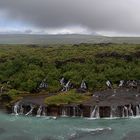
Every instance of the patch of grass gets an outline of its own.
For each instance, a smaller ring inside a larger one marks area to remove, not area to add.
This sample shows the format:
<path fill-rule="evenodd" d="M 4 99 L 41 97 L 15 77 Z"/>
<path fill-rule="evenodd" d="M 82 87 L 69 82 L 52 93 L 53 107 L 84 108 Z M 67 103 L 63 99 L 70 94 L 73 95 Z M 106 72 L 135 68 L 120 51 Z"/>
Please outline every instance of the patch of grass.
<path fill-rule="evenodd" d="M 91 97 L 89 96 L 80 94 L 75 92 L 75 90 L 70 90 L 72 91 L 69 91 L 65 93 L 61 93 L 57 95 L 49 97 L 48 96 L 45 100 L 45 104 L 48 105 L 57 105 L 72 104 L 79 104 L 89 99 Z"/>

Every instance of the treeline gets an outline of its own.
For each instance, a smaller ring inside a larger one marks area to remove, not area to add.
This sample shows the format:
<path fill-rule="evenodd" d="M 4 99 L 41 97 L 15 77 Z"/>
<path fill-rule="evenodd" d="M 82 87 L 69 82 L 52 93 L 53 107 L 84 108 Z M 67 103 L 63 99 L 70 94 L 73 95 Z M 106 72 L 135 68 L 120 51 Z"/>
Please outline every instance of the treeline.
<path fill-rule="evenodd" d="M 14 89 L 22 91 L 34 92 L 38 91 L 38 87 L 43 79 L 46 78 L 48 86 L 45 90 L 49 92 L 55 92 L 60 90 L 61 86 L 59 80 L 62 76 L 69 80 L 73 83 L 75 88 L 79 87 L 82 80 L 85 80 L 88 85 L 90 91 L 103 89 L 106 87 L 105 82 L 110 79 L 112 82 L 117 84 L 119 80 L 140 80 L 140 45 L 114 44 L 80 44 L 78 45 L 42 46 L 23 46 L 18 45 L 12 46 L 0 46 L 0 85 L 6 88 L 10 89 Z"/>

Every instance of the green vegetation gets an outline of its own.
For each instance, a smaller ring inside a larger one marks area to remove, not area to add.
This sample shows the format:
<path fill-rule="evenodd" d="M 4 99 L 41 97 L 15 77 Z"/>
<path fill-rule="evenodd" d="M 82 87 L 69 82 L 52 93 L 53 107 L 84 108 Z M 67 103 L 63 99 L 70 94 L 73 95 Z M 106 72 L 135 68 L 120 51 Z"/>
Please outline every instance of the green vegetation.
<path fill-rule="evenodd" d="M 78 45 L 54 45 L 41 46 L 29 45 L 0 45 L 0 85 L 4 87 L 7 91 L 11 89 L 28 92 L 32 92 L 32 93 L 36 92 L 39 85 L 41 81 L 45 78 L 47 78 L 48 88 L 46 89 L 46 93 L 53 93 L 58 91 L 62 88 L 60 87 L 59 80 L 63 75 L 66 79 L 70 79 L 76 88 L 78 88 L 83 78 L 87 83 L 90 91 L 100 90 L 105 88 L 105 81 L 108 79 L 112 81 L 113 83 L 117 83 L 118 80 L 122 79 L 126 80 L 133 79 L 135 80 L 140 79 L 140 45 L 122 44 L 82 44 Z"/>
<path fill-rule="evenodd" d="M 65 94 L 63 93 L 53 96 L 49 97 L 45 99 L 45 104 L 50 105 L 60 105 L 71 104 L 75 104 L 73 103 L 77 104 L 80 103 L 78 104 L 82 103 L 90 98 L 89 96 L 84 95 L 76 93 L 74 90 L 70 90 L 72 91 L 69 91 L 66 93 Z"/>
<path fill-rule="evenodd" d="M 8 93 L 1 94 L 0 98 L 0 102 L 5 104 L 6 106 L 10 106 L 9 105 L 18 101 L 22 99 L 21 95 L 22 93 L 21 92 L 14 89 L 12 89 L 7 92 Z"/>

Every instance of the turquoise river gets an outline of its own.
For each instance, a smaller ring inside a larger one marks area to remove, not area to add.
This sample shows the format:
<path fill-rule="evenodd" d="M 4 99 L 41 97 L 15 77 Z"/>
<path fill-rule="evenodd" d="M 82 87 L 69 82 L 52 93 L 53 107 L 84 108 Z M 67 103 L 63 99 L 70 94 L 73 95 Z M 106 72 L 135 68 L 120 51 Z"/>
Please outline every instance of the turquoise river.
<path fill-rule="evenodd" d="M 43 117 L 21 116 L 17 116 L 8 114 L 0 113 L 0 140 L 105 140 L 140 140 L 140 118 L 135 118 L 113 119 L 97 119 L 79 118 L 75 117 L 69 118 L 69 117 L 53 119 L 48 117 Z"/>

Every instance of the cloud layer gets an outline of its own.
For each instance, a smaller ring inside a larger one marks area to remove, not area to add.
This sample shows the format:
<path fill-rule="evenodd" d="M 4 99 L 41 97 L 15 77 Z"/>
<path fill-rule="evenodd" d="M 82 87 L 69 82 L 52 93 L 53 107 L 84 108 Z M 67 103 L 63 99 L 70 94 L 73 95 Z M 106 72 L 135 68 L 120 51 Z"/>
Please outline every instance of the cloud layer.
<path fill-rule="evenodd" d="M 57 31 L 59 34 L 59 30 L 63 32 L 64 31 L 71 33 L 80 32 L 82 29 L 81 33 L 90 33 L 94 32 L 110 34 L 125 34 L 140 35 L 140 0 L 0 0 L 0 22 L 5 21 L 5 23 L 9 22 L 9 25 L 5 26 L 5 28 L 14 22 L 15 24 L 22 25 L 37 32 L 42 31 L 49 32 Z"/>

